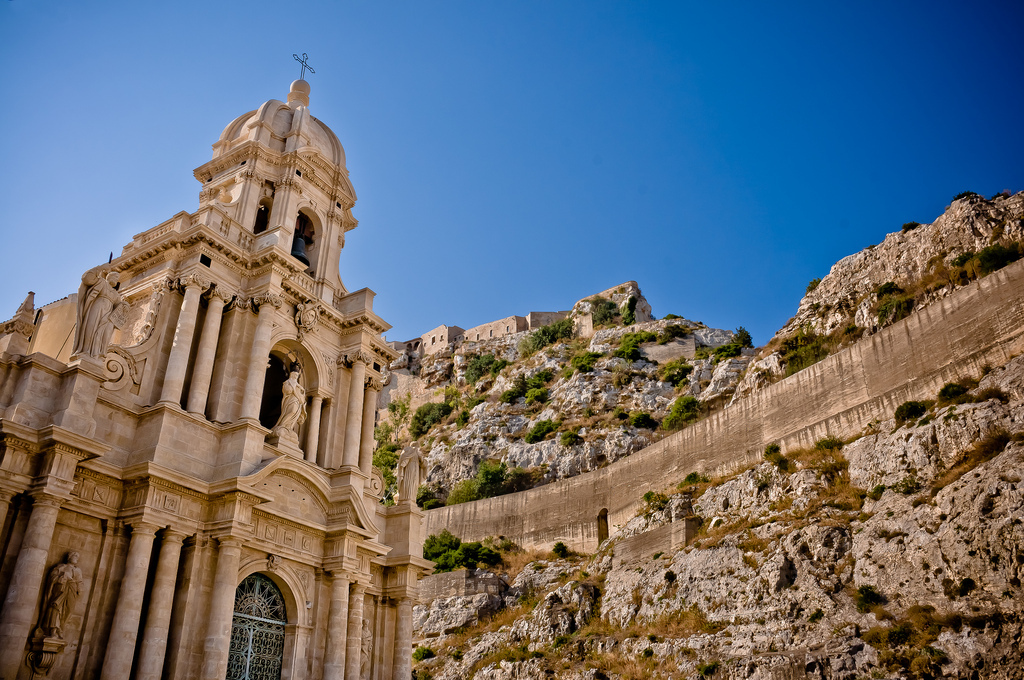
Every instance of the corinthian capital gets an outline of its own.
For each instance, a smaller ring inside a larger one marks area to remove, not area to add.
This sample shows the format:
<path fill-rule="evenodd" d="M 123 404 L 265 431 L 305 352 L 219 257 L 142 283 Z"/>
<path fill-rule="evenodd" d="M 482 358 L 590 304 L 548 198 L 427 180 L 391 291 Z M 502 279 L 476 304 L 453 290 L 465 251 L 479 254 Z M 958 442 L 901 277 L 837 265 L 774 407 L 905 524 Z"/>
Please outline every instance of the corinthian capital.
<path fill-rule="evenodd" d="M 257 295 L 252 298 L 253 303 L 256 308 L 260 308 L 265 305 L 269 305 L 276 309 L 281 307 L 283 303 L 282 299 L 279 295 L 271 293 L 262 293 L 264 294 Z"/>
<path fill-rule="evenodd" d="M 181 288 L 186 289 L 196 287 L 202 292 L 209 288 L 211 285 L 211 281 L 197 273 L 193 272 L 183 277 L 179 278 L 178 283 Z"/>
<path fill-rule="evenodd" d="M 364 389 L 380 393 L 383 386 L 381 380 L 374 378 L 366 378 L 364 384 Z"/>

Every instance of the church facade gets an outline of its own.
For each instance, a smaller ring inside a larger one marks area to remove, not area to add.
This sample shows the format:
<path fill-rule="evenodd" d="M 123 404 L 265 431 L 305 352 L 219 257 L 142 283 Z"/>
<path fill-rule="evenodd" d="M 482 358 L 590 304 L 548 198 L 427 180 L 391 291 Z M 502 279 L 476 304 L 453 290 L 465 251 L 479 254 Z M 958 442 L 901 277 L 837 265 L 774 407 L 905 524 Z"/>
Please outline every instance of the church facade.
<path fill-rule="evenodd" d="M 373 310 L 371 289 L 347 290 L 338 273 L 346 233 L 358 225 L 350 212 L 357 198 L 348 177 L 343 147 L 333 131 L 309 113 L 309 85 L 301 80 L 293 82 L 286 101 L 271 100 L 232 121 L 213 146 L 213 159 L 194 171 L 202 186 L 196 212 L 183 212 L 135 237 L 113 261 L 85 272 L 78 293 L 36 310 L 32 294 L 0 331 L 0 680 L 42 677 L 111 680 L 173 678 L 409 679 L 411 672 L 412 608 L 419 578 L 434 566 L 422 558 L 422 513 L 409 498 L 387 507 L 381 503 L 383 479 L 371 464 L 376 400 L 396 352 L 381 337 L 389 326 Z M 421 465 L 406 465 L 408 475 L 420 475 Z"/>

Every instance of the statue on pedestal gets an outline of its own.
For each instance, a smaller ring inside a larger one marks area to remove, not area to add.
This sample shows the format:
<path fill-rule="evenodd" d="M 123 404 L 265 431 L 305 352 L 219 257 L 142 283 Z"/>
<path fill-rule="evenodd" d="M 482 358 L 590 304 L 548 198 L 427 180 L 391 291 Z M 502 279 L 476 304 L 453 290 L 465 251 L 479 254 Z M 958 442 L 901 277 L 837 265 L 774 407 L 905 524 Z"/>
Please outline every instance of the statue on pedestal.
<path fill-rule="evenodd" d="M 63 639 L 63 626 L 79 595 L 82 578 L 81 569 L 77 566 L 79 559 L 79 552 L 72 551 L 67 554 L 65 561 L 53 567 L 50 572 L 46 585 L 43 615 L 40 628 L 46 637 Z"/>
<path fill-rule="evenodd" d="M 396 501 L 407 501 L 415 502 L 417 493 L 420 486 L 426 478 L 427 468 L 424 458 L 416 445 L 410 445 L 403 450 L 398 463 L 396 471 L 397 488 Z"/>
<path fill-rule="evenodd" d="M 306 408 L 305 390 L 299 382 L 300 369 L 296 366 L 291 369 L 288 379 L 282 385 L 282 401 L 280 417 L 272 429 L 273 434 L 280 438 L 297 441 L 296 425 L 304 423 L 307 415 Z"/>
<path fill-rule="evenodd" d="M 72 355 L 85 355 L 100 358 L 105 356 L 111 335 L 115 327 L 122 325 L 126 319 L 127 306 L 115 288 L 119 278 L 117 272 L 110 272 L 103 278 L 96 270 L 90 270 L 83 275 L 78 294 L 75 337 Z"/>

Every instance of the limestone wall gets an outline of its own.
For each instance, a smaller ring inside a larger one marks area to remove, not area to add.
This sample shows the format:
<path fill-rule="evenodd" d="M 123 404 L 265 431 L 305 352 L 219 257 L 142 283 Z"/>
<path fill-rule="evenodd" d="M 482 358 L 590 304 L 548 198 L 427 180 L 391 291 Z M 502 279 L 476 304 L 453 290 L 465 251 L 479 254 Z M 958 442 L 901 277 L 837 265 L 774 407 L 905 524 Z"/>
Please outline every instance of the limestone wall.
<path fill-rule="evenodd" d="M 578 550 L 592 551 L 598 546 L 598 513 L 607 508 L 610 534 L 635 515 L 644 491 L 671 489 L 691 471 L 721 472 L 760 459 L 765 444 L 776 440 L 786 449 L 808 445 L 828 434 L 847 438 L 863 430 L 873 419 L 889 417 L 903 400 L 932 398 L 943 384 L 963 376 L 979 376 L 984 365 L 998 365 L 1024 350 L 1024 264 L 1022 260 L 976 282 L 906 319 L 631 456 L 602 469 L 520 493 L 427 511 L 426 534 L 446 528 L 464 540 L 481 540 L 487 536 L 504 536 L 526 547 L 549 548 L 558 540 Z"/>
<path fill-rule="evenodd" d="M 470 342 L 483 341 L 514 334 L 524 331 L 528 329 L 526 318 L 521 316 L 511 316 L 473 327 L 465 331 L 463 335 L 465 340 Z"/>

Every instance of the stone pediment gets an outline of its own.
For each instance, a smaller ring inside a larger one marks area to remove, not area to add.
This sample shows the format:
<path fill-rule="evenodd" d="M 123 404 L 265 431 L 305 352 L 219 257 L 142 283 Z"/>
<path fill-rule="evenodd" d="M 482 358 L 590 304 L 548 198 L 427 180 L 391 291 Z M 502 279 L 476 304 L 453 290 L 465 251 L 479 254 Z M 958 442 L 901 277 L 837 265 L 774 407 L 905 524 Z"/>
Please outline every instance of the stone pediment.
<path fill-rule="evenodd" d="M 302 522 L 323 528 L 327 526 L 329 516 L 333 514 L 327 493 L 328 487 L 324 481 L 309 473 L 308 467 L 283 456 L 244 480 L 244 484 L 251 488 L 253 492 L 272 499 L 260 506 L 263 511 L 285 515 Z"/>

